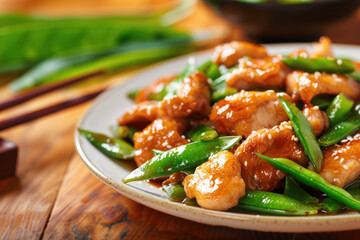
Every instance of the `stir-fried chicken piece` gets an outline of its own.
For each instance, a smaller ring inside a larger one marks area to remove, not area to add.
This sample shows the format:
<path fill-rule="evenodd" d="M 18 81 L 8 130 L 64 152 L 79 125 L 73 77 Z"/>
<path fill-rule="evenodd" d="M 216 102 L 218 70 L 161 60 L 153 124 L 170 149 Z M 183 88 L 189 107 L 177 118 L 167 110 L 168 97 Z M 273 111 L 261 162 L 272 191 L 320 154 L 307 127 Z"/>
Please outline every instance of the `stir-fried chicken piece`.
<path fill-rule="evenodd" d="M 209 114 L 210 110 L 210 94 L 208 86 L 207 78 L 203 73 L 197 72 L 184 79 L 183 83 L 175 96 L 159 101 L 147 101 L 139 103 L 129 110 L 121 117 L 118 120 L 119 125 L 125 125 L 137 123 L 148 123 L 153 121 L 158 118 L 162 117 L 183 118 L 197 113 L 205 116 Z"/>
<path fill-rule="evenodd" d="M 318 42 L 314 45 L 312 54 L 311 55 L 312 58 L 327 57 L 333 57 L 333 54 L 331 48 L 332 43 L 329 37 L 326 37 L 324 36 L 320 38 Z"/>
<path fill-rule="evenodd" d="M 138 167 L 150 159 L 154 156 L 151 151 L 153 149 L 165 151 L 175 147 L 183 145 L 189 143 L 186 139 L 181 136 L 181 132 L 183 132 L 184 128 L 181 124 L 173 120 L 165 119 L 158 119 L 144 129 L 143 131 L 135 133 L 134 137 L 134 141 L 135 155 L 134 159 Z"/>
<path fill-rule="evenodd" d="M 351 99 L 356 100 L 360 97 L 360 85 L 355 81 L 342 75 L 336 74 L 330 74 L 315 72 L 317 73 L 312 74 L 300 71 L 294 71 L 287 76 L 286 83 L 286 87 L 287 93 L 291 95 L 293 99 L 298 99 L 299 96 L 305 103 L 310 103 L 311 99 L 317 95 L 324 94 L 329 94 L 336 95 L 340 93 L 344 94 Z"/>
<path fill-rule="evenodd" d="M 290 55 L 289 53 L 289 57 L 298 57 L 305 58 L 309 58 L 309 54 L 307 50 L 303 49 L 298 49 L 300 50 L 297 50 L 293 52 Z"/>
<path fill-rule="evenodd" d="M 281 56 L 271 56 L 266 58 L 247 60 L 240 60 L 239 65 L 237 69 L 233 70 L 230 76 L 226 82 L 227 86 L 235 88 L 239 90 L 249 90 L 255 88 L 282 88 L 285 86 L 285 82 L 286 76 L 290 71 L 287 67 L 281 60 Z"/>
<path fill-rule="evenodd" d="M 163 77 L 154 82 L 147 87 L 143 89 L 136 95 L 135 102 L 137 104 L 141 102 L 148 101 L 150 100 L 150 95 L 152 94 L 156 94 L 160 92 L 161 92 L 165 85 L 173 80 L 178 76 L 175 75 L 170 75 Z"/>
<path fill-rule="evenodd" d="M 240 145 L 235 154 L 241 164 L 242 172 L 242 176 L 246 185 L 246 189 L 251 190 L 271 191 L 275 189 L 280 181 L 286 174 L 279 170 L 266 161 L 256 156 L 255 153 L 259 153 L 271 157 L 280 157 L 290 159 L 304 166 L 309 162 L 302 146 L 293 131 L 290 122 L 285 122 L 270 129 L 262 129 L 253 133 Z"/>
<path fill-rule="evenodd" d="M 233 154 L 227 151 L 222 151 L 210 157 L 208 161 L 197 167 L 195 173 L 186 177 L 183 183 L 186 195 L 189 199 L 196 198 L 197 202 L 201 207 L 214 210 L 227 210 L 237 205 L 240 198 L 245 195 L 245 184 L 241 176 L 241 168 L 239 162 Z"/>
<path fill-rule="evenodd" d="M 224 65 L 227 67 L 235 66 L 240 58 L 247 56 L 247 57 L 256 58 L 260 58 L 267 57 L 268 55 L 266 50 L 265 47 L 251 43 L 245 42 L 232 41 L 234 42 L 227 43 L 216 47 L 212 58 L 212 61 L 219 65 Z"/>
<path fill-rule="evenodd" d="M 305 106 L 302 112 L 309 122 L 316 136 L 318 136 L 327 129 L 328 129 L 329 125 L 328 117 L 327 117 L 326 113 L 320 110 L 318 106 L 313 106 L 310 104 L 306 106 Z"/>
<path fill-rule="evenodd" d="M 319 173 L 325 180 L 331 184 L 342 187 L 355 180 L 360 174 L 360 134 L 358 133 L 353 137 L 349 137 L 345 139 L 338 145 L 328 148 L 323 151 L 324 156 L 323 161 L 322 167 Z"/>
<path fill-rule="evenodd" d="M 210 119 L 216 123 L 218 131 L 225 134 L 238 135 L 247 137 L 252 131 L 264 128 L 270 128 L 284 121 L 288 120 L 288 118 L 280 103 L 279 99 L 276 92 L 270 90 L 264 92 L 248 91 L 242 91 L 226 98 L 216 103 L 211 112 Z M 281 94 L 286 100 L 291 101 L 290 97 L 286 93 Z"/>

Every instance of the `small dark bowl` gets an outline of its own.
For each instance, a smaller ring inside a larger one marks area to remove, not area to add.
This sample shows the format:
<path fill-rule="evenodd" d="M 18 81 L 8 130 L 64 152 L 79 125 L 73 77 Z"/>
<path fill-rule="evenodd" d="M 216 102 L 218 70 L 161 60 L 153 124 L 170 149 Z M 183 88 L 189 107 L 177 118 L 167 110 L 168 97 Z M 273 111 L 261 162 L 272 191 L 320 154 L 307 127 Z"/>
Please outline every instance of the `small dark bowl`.
<path fill-rule="evenodd" d="M 291 4 L 263 3 L 249 3 L 232 0 L 217 0 L 212 2 L 216 4 L 224 16 L 235 23 L 241 25 L 248 36 L 261 42 L 306 41 L 313 41 L 321 35 L 324 29 L 330 26 L 330 24 L 355 12 L 360 2 L 360 0 L 321 0 L 309 3 Z"/>

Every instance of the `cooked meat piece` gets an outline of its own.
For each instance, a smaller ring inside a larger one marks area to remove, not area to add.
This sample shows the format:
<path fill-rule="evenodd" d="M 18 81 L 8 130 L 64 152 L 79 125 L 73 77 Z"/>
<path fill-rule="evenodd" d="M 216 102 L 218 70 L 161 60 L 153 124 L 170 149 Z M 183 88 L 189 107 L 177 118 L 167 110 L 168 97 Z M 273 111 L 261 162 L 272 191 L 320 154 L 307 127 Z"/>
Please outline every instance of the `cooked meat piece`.
<path fill-rule="evenodd" d="M 256 156 L 255 153 L 259 153 L 269 157 L 278 157 L 290 159 L 304 166 L 308 163 L 308 159 L 298 139 L 293 132 L 290 122 L 285 122 L 270 129 L 261 129 L 251 134 L 239 147 L 236 151 L 235 155 L 241 164 L 242 172 L 242 176 L 245 182 L 246 189 L 251 190 L 273 191 L 277 186 L 281 179 L 285 178 L 285 173 L 277 169 L 266 161 Z"/>
<path fill-rule="evenodd" d="M 247 60 L 240 60 L 238 68 L 234 69 L 226 82 L 227 86 L 235 88 L 239 90 L 250 90 L 256 88 L 281 88 L 285 87 L 285 82 L 286 76 L 290 71 L 286 65 L 281 61 L 281 56 L 271 56 L 266 58 Z"/>
<path fill-rule="evenodd" d="M 189 199 L 196 198 L 197 202 L 201 207 L 214 210 L 227 210 L 237 205 L 240 198 L 245 195 L 245 184 L 241 176 L 241 168 L 239 162 L 233 154 L 227 151 L 222 151 L 210 157 L 208 161 L 197 167 L 195 173 L 186 177 L 183 183 L 186 195 Z"/>
<path fill-rule="evenodd" d="M 312 74 L 300 71 L 294 71 L 287 76 L 286 83 L 286 89 L 287 93 L 291 95 L 293 99 L 297 100 L 299 96 L 305 103 L 310 103 L 311 99 L 317 95 L 324 94 L 329 94 L 336 95 L 340 93 L 344 94 L 351 99 L 356 100 L 360 97 L 360 85 L 355 81 L 342 75 L 336 74 L 330 74 L 315 72 L 317 73 Z"/>
<path fill-rule="evenodd" d="M 329 37 L 326 37 L 324 36 L 320 38 L 318 42 L 314 45 L 312 54 L 311 55 L 312 58 L 327 57 L 333 57 L 333 54 L 331 48 L 332 43 Z"/>
<path fill-rule="evenodd" d="M 211 99 L 207 78 L 203 73 L 198 72 L 191 75 L 187 78 L 185 78 L 183 83 L 179 90 L 177 91 L 177 95 L 162 101 L 162 108 L 165 113 L 165 115 L 176 118 L 181 118 L 186 117 L 194 113 L 198 113 L 206 117 L 210 112 L 210 101 Z"/>
<path fill-rule="evenodd" d="M 166 180 L 162 182 L 162 186 L 167 185 L 173 183 L 182 183 L 185 177 L 187 176 L 186 173 L 182 172 L 178 172 L 171 174 Z"/>
<path fill-rule="evenodd" d="M 251 43 L 247 42 L 232 41 L 234 42 L 227 43 L 216 47 L 212 59 L 212 61 L 219 65 L 224 65 L 227 67 L 235 66 L 240 58 L 247 56 L 253 58 L 260 58 L 267 57 L 268 55 L 265 47 Z"/>
<path fill-rule="evenodd" d="M 305 58 L 309 58 L 309 54 L 307 50 L 303 49 L 298 49 L 300 50 L 297 50 L 293 52 L 290 54 L 288 55 L 291 57 L 298 57 Z"/>
<path fill-rule="evenodd" d="M 318 136 L 323 132 L 328 129 L 329 125 L 328 117 L 327 117 L 326 113 L 320 110 L 318 106 L 313 106 L 310 104 L 309 104 L 305 106 L 302 112 L 309 122 L 316 136 Z"/>
<path fill-rule="evenodd" d="M 216 103 L 211 112 L 210 119 L 216 123 L 218 131 L 225 134 L 238 135 L 247 137 L 252 131 L 264 128 L 270 128 L 284 121 L 288 120 L 288 118 L 280 103 L 279 99 L 276 92 L 270 90 L 264 92 L 248 91 L 242 91 L 226 98 Z M 291 101 L 290 97 L 284 93 L 282 95 L 286 100 Z"/>
<path fill-rule="evenodd" d="M 138 167 L 150 159 L 154 156 L 151 152 L 152 149 L 160 150 L 165 151 L 175 147 L 183 145 L 189 143 L 186 139 L 181 136 L 181 134 L 184 130 L 182 125 L 174 120 L 164 119 L 157 119 L 143 130 L 143 131 L 135 133 L 134 137 L 134 141 L 135 155 L 134 159 Z"/>
<path fill-rule="evenodd" d="M 319 173 L 325 180 L 331 184 L 341 187 L 341 188 L 353 181 L 360 175 L 360 135 L 359 133 L 354 136 L 343 140 L 340 144 L 328 148 L 323 151 L 324 156 L 323 161 L 322 168 Z"/>
<path fill-rule="evenodd" d="M 203 73 L 197 72 L 184 79 L 183 84 L 177 92 L 177 95 L 160 101 L 147 101 L 139 103 L 129 110 L 121 117 L 117 120 L 119 125 L 125 125 L 137 123 L 149 123 L 160 117 L 165 117 L 180 118 L 187 117 L 194 114 L 198 114 L 206 116 L 210 113 L 210 92 L 208 86 L 207 78 Z"/>
<path fill-rule="evenodd" d="M 148 101 L 150 100 L 150 95 L 152 94 L 156 94 L 160 92 L 161 92 L 165 85 L 173 80 L 178 76 L 175 75 L 170 75 L 163 77 L 154 82 L 147 87 L 143 89 L 136 95 L 135 102 L 137 104 L 141 102 Z"/>

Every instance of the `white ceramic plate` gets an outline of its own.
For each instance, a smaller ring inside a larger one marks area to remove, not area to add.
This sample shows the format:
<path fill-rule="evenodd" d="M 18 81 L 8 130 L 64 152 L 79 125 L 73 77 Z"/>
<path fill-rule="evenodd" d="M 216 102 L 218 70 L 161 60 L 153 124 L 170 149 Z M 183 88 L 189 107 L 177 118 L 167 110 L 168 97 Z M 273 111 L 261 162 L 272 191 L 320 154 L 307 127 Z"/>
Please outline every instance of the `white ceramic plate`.
<path fill-rule="evenodd" d="M 124 195 L 140 203 L 157 210 L 179 217 L 198 222 L 213 225 L 218 225 L 244 229 L 264 231 L 293 232 L 311 232 L 334 231 L 356 229 L 360 228 L 360 214 L 356 213 L 352 213 L 330 216 L 286 217 L 278 216 L 269 216 L 249 214 L 215 211 L 194 207 L 184 205 L 167 200 L 164 192 L 145 182 L 136 182 L 128 184 L 122 184 L 121 179 L 127 175 L 130 171 L 126 166 L 116 161 L 111 160 L 94 148 L 85 138 L 81 136 L 75 130 L 75 135 L 76 147 L 84 162 L 93 174 L 99 178 L 99 179 Z M 163 75 L 181 72 L 184 67 L 189 56 L 193 56 L 197 61 L 200 64 L 210 59 L 212 51 L 205 51 L 207 52 L 196 53 L 164 62 L 153 67 L 141 73 L 122 84 L 107 91 L 98 97 L 77 126 L 85 129 L 110 135 L 109 126 L 116 124 L 116 119 L 123 114 L 125 110 L 132 106 L 133 102 L 126 97 L 127 93 L 133 90 L 146 86 Z M 340 45 L 335 45 L 334 48 L 335 55 L 339 57 L 348 57 L 360 61 L 360 47 Z M 270 53 L 280 53 L 287 54 L 296 49 L 303 48 L 308 49 L 312 48 L 310 44 L 276 44 L 267 46 Z"/>

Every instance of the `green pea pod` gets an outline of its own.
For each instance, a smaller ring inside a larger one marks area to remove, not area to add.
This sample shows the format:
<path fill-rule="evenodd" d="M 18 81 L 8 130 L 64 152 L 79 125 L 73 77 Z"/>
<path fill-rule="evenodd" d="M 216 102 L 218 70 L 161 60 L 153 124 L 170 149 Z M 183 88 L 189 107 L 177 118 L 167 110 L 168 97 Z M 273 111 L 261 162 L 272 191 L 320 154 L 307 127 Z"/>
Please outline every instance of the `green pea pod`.
<path fill-rule="evenodd" d="M 208 61 L 203 64 L 203 65 L 198 68 L 198 70 L 202 72 L 209 78 L 213 80 L 214 80 L 220 77 L 223 74 L 220 71 L 219 67 L 214 63 L 212 61 Z"/>
<path fill-rule="evenodd" d="M 360 212 L 360 201 L 354 198 L 350 193 L 343 189 L 334 185 L 329 184 L 327 181 L 318 174 L 305 168 L 298 164 L 290 160 L 283 158 L 272 158 L 256 153 L 257 156 L 265 160 L 270 163 L 275 167 L 284 172 L 292 176 L 299 181 L 304 184 L 319 190 L 325 193 L 331 198 L 340 202 Z"/>
<path fill-rule="evenodd" d="M 326 113 L 328 117 L 330 127 L 337 123 L 345 119 L 346 117 L 350 112 L 354 104 L 354 102 L 353 101 L 349 99 L 341 93 L 335 97 L 328 108 L 326 109 Z"/>
<path fill-rule="evenodd" d="M 315 205 L 311 205 L 305 204 L 295 199 L 285 195 L 271 192 L 255 191 L 247 191 L 245 196 L 244 196 L 239 200 L 239 204 L 234 208 L 246 211 L 274 215 L 282 215 L 286 216 L 290 215 L 310 215 L 317 214 L 318 210 L 320 207 Z"/>
<path fill-rule="evenodd" d="M 315 106 L 317 106 L 322 110 L 326 110 L 330 105 L 332 100 L 331 99 L 329 96 L 321 95 L 315 97 L 311 100 L 311 104 Z"/>
<path fill-rule="evenodd" d="M 319 172 L 321 168 L 323 155 L 314 133 L 312 128 L 310 124 L 306 118 L 298 108 L 294 105 L 288 102 L 283 98 L 279 96 L 280 101 L 282 106 L 292 123 L 293 127 L 295 133 L 299 139 L 316 172 Z"/>
<path fill-rule="evenodd" d="M 355 81 L 360 82 L 360 71 L 356 71 L 358 72 L 355 72 L 351 74 L 350 73 L 350 77 L 354 79 Z"/>
<path fill-rule="evenodd" d="M 325 198 L 319 205 L 323 208 L 321 209 L 328 213 L 336 213 L 343 209 L 344 207 L 344 205 L 335 200 L 331 198 Z"/>
<path fill-rule="evenodd" d="M 176 184 L 170 183 L 172 184 L 165 185 L 162 187 L 167 194 L 169 199 L 172 201 L 179 202 L 183 202 L 186 197 L 186 194 L 182 185 L 180 184 Z"/>
<path fill-rule="evenodd" d="M 284 193 L 288 196 L 298 200 L 306 204 L 316 204 L 320 201 L 318 199 L 312 196 L 301 188 L 296 182 L 293 177 L 289 176 L 286 176 L 285 189 Z"/>
<path fill-rule="evenodd" d="M 207 161 L 210 156 L 220 151 L 228 150 L 238 142 L 242 137 L 222 137 L 211 140 L 205 140 L 191 143 L 174 148 L 164 152 L 164 153 L 157 155 L 133 171 L 126 177 L 122 181 L 126 183 L 130 182 L 156 178 L 187 169 L 194 168 Z"/>
<path fill-rule="evenodd" d="M 323 147 L 328 147 L 333 145 L 337 143 L 343 139 L 357 131 L 360 127 L 360 104 L 357 104 L 353 109 L 348 119 L 339 123 L 336 124 L 332 127 L 320 137 L 318 141 L 320 146 Z"/>
<path fill-rule="evenodd" d="M 300 70 L 308 72 L 316 72 L 339 73 L 350 73 L 354 71 L 355 70 L 355 66 L 350 60 L 344 59 L 333 59 L 322 57 L 313 59 L 309 58 L 294 57 L 290 57 L 282 60 L 287 66 L 291 68 L 296 70 Z"/>
<path fill-rule="evenodd" d="M 208 126 L 202 125 L 198 125 L 189 132 L 188 135 L 187 135 L 190 140 L 194 142 L 196 141 L 207 140 L 211 140 L 217 137 L 218 137 L 218 135 L 217 131 Z"/>
<path fill-rule="evenodd" d="M 112 157 L 118 159 L 123 159 L 125 160 L 134 158 L 134 150 L 133 146 L 122 140 L 121 139 L 111 138 L 105 135 L 88 131 L 83 129 L 78 129 L 79 132 L 84 136 L 85 136 L 88 141 L 107 156 Z"/>
<path fill-rule="evenodd" d="M 152 154 L 157 155 L 163 154 L 165 152 L 160 150 L 154 149 L 153 149 L 151 150 Z"/>
<path fill-rule="evenodd" d="M 233 95 L 233 94 L 237 93 L 237 89 L 229 87 L 226 87 L 218 89 L 214 91 L 213 90 L 211 97 L 213 102 L 216 102 L 223 99 L 227 96 Z"/>
<path fill-rule="evenodd" d="M 134 140 L 133 136 L 134 136 L 135 133 L 139 131 L 137 128 L 130 126 L 114 126 L 111 128 L 113 133 L 115 136 L 116 137 L 122 139 L 128 139 L 133 142 Z"/>

